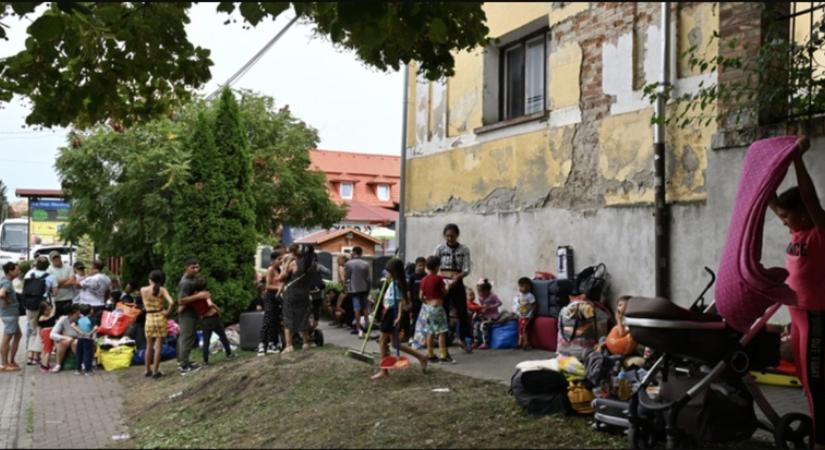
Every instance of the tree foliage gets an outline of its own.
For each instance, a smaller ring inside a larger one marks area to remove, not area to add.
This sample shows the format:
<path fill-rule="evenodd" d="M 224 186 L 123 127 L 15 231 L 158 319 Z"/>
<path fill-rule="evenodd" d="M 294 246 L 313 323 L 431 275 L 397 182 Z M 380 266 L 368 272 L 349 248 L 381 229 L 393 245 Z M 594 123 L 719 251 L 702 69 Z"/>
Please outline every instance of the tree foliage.
<path fill-rule="evenodd" d="M 210 51 L 190 43 L 184 30 L 192 3 L 127 2 L 123 3 L 91 2 L 0 2 L 0 17 L 34 15 L 42 3 L 45 10 L 29 25 L 25 49 L 0 61 L 0 102 L 10 100 L 15 93 L 32 101 L 32 111 L 26 119 L 29 125 L 87 127 L 106 122 L 128 125 L 160 116 L 189 100 L 194 90 L 203 86 L 210 78 Z M 479 2 L 382 2 L 371 0 L 358 2 L 244 2 L 237 6 L 231 2 L 218 3 L 215 10 L 228 16 L 237 10 L 244 22 L 254 26 L 268 19 L 274 19 L 291 7 L 302 21 L 314 24 L 317 34 L 346 49 L 354 50 L 362 61 L 382 70 L 395 69 L 413 60 L 419 61 L 419 72 L 431 79 L 452 75 L 454 62 L 451 52 L 471 49 L 487 42 L 486 18 Z M 0 21 L 0 38 L 5 38 L 5 31 Z"/>
<path fill-rule="evenodd" d="M 706 47 L 718 42 L 721 50 L 726 45 L 728 52 L 712 54 L 694 44 L 681 55 L 690 67 L 704 73 L 718 73 L 723 71 L 734 70 L 741 72 L 741 76 L 725 83 L 700 83 L 696 92 L 684 92 L 676 96 L 673 84 L 662 93 L 657 82 L 646 84 L 643 95 L 653 103 L 661 94 L 673 100 L 677 107 L 664 121 L 685 128 L 696 125 L 707 125 L 713 121 L 738 125 L 745 121 L 765 123 L 781 122 L 789 119 L 808 118 L 825 111 L 825 65 L 822 58 L 825 42 L 825 17 L 820 17 L 813 22 L 809 35 L 800 40 L 790 37 L 787 18 L 768 21 L 764 30 L 765 37 L 759 46 L 753 47 L 736 39 L 721 42 L 719 32 L 714 33 Z M 716 109 L 720 104 L 726 106 L 720 110 Z M 654 123 L 662 119 L 653 117 Z"/>
<path fill-rule="evenodd" d="M 219 116 L 215 111 L 219 102 L 227 100 L 222 97 L 212 103 L 200 102 L 192 104 L 173 119 L 165 117 L 118 132 L 104 125 L 70 137 L 70 145 L 60 149 L 56 167 L 64 188 L 72 198 L 73 204 L 63 238 L 76 241 L 86 234 L 93 239 L 101 254 L 124 256 L 124 280 L 143 283 L 152 269 L 166 266 L 171 283 L 182 268 L 182 255 L 200 255 L 202 243 L 220 241 L 241 251 L 240 244 L 226 240 L 248 235 L 219 224 L 225 217 L 252 224 L 254 242 L 272 234 L 279 224 L 327 226 L 340 220 L 346 212 L 328 199 L 323 174 L 308 171 L 308 150 L 317 145 L 317 132 L 283 109 L 275 111 L 273 99 L 243 91 L 235 114 L 240 119 L 219 127 L 233 127 L 234 146 L 215 147 L 216 133 L 220 135 L 220 142 L 227 142 L 226 131 L 216 132 L 212 124 Z M 225 215 L 193 220 L 187 224 L 174 218 L 193 209 L 197 211 L 225 211 Z M 216 267 L 227 267 L 236 263 L 220 252 L 214 256 Z M 247 186 L 242 196 L 225 194 L 228 185 Z M 232 150 L 236 157 L 227 162 L 220 153 Z M 243 145 L 246 163 L 237 157 Z M 251 261 L 255 246 L 247 252 Z M 233 274 L 245 279 L 247 275 Z"/>
<path fill-rule="evenodd" d="M 0 179 L 0 222 L 4 221 L 8 216 L 8 214 L 10 207 L 6 194 L 7 187 Z"/>

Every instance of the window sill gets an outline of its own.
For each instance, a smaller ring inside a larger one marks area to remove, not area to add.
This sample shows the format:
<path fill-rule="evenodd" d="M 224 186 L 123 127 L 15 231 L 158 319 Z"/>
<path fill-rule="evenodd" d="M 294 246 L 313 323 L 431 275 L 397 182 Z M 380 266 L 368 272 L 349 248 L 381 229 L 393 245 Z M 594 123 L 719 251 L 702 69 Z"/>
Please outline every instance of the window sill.
<path fill-rule="evenodd" d="M 474 129 L 473 132 L 478 135 L 513 126 L 530 122 L 545 120 L 549 117 L 549 110 L 545 110 L 534 113 L 485 125 Z"/>

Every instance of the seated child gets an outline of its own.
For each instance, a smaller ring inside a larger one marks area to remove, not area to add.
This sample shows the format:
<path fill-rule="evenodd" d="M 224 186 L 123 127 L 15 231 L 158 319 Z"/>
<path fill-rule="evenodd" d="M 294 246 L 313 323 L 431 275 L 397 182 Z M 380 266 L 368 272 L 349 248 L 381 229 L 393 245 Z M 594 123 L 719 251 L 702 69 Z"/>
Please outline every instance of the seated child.
<path fill-rule="evenodd" d="M 228 358 L 231 359 L 237 356 L 231 350 L 230 344 L 227 338 L 219 307 L 213 303 L 212 298 L 209 297 L 203 300 L 199 300 L 193 303 L 193 308 L 201 317 L 203 336 L 203 340 L 202 345 L 204 366 L 208 366 L 208 362 L 210 351 L 210 345 L 212 333 L 215 332 L 218 336 Z M 193 294 L 206 290 L 206 281 L 202 278 L 196 278 L 193 288 L 194 290 Z"/>
<path fill-rule="evenodd" d="M 513 300 L 513 310 L 518 317 L 518 335 L 519 333 L 518 347 L 527 350 L 530 346 L 528 334 L 528 325 L 533 316 L 536 300 L 532 293 L 532 282 L 528 277 L 523 277 L 518 280 L 518 287 L 519 291 Z"/>
<path fill-rule="evenodd" d="M 483 349 L 488 349 L 489 331 L 490 326 L 499 319 L 500 315 L 499 309 L 502 304 L 501 300 L 492 292 L 492 284 L 487 278 L 483 278 L 478 281 L 476 286 L 478 293 L 478 298 L 477 303 L 480 309 L 476 323 L 475 332 L 478 348 Z"/>

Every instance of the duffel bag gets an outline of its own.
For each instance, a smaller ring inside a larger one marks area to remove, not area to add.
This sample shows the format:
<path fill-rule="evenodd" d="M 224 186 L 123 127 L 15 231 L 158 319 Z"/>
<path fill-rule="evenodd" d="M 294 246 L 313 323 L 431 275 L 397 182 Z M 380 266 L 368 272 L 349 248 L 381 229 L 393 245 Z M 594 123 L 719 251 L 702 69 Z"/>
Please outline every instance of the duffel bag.
<path fill-rule="evenodd" d="M 491 327 L 490 349 L 505 349 L 518 347 L 518 321 L 509 321 L 500 325 L 496 324 Z"/>
<path fill-rule="evenodd" d="M 584 354 L 598 343 L 600 338 L 608 335 L 610 314 L 603 306 L 580 296 L 573 299 L 570 304 L 564 307 L 559 314 L 557 348 L 558 353 L 577 357 L 580 361 L 584 361 Z"/>
<path fill-rule="evenodd" d="M 536 416 L 555 414 L 570 414 L 572 410 L 567 393 L 567 381 L 561 373 L 550 370 L 532 370 L 524 371 L 517 369 L 511 378 L 510 393 L 514 396 L 517 403 L 529 414 Z"/>

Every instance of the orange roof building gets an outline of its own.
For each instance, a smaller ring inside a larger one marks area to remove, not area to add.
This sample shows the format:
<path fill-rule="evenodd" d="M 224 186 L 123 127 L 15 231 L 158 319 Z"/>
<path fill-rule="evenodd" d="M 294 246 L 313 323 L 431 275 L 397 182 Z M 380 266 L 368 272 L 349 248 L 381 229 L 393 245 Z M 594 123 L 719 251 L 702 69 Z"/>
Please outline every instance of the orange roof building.
<path fill-rule="evenodd" d="M 349 206 L 345 223 L 376 224 L 388 224 L 396 222 L 398 217 L 397 211 L 400 191 L 400 157 L 396 156 L 325 150 L 310 150 L 311 168 L 326 173 L 329 197 L 338 204 L 345 204 Z"/>

